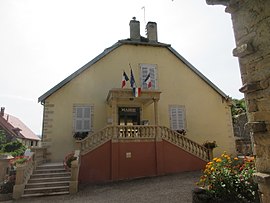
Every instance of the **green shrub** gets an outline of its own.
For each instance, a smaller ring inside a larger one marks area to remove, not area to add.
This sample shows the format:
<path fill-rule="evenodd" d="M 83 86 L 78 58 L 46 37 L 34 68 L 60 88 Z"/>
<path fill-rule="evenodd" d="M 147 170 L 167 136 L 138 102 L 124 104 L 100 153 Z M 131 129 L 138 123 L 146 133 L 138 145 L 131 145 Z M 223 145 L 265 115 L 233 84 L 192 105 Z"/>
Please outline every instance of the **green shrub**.
<path fill-rule="evenodd" d="M 14 157 L 23 155 L 26 149 L 26 148 L 23 144 L 16 140 L 17 141 L 13 141 L 5 144 L 3 147 L 2 151 L 5 152 L 9 153 Z"/>
<path fill-rule="evenodd" d="M 238 159 L 237 157 L 233 158 L 225 153 L 219 158 L 215 158 L 210 162 L 206 166 L 204 171 L 197 185 L 205 188 L 214 200 L 219 201 L 221 200 L 241 202 L 254 202 L 258 201 L 258 185 L 253 180 L 253 176 L 255 169 L 254 158 L 250 158 Z"/>
<path fill-rule="evenodd" d="M 6 144 L 7 143 L 6 136 L 5 137 L 5 132 L 2 130 L 0 130 L 0 151 L 1 151 L 5 143 Z"/>

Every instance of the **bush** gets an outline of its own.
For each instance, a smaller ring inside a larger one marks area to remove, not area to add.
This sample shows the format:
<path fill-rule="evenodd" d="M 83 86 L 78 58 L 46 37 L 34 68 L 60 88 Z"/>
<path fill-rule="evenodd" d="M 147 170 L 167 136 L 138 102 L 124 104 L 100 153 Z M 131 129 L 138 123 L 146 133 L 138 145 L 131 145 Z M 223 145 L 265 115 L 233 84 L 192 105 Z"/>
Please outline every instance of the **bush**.
<path fill-rule="evenodd" d="M 12 176 L 9 176 L 7 180 L 5 180 L 3 184 L 0 186 L 0 194 L 8 194 L 13 192 L 13 188 L 15 184 L 15 175 L 10 175 Z"/>
<path fill-rule="evenodd" d="M 17 141 L 13 141 L 8 143 L 4 145 L 2 151 L 5 152 L 9 153 L 14 157 L 23 155 L 26 149 L 26 148 L 23 144 L 16 140 Z"/>
<path fill-rule="evenodd" d="M 224 201 L 249 202 L 254 202 L 258 201 L 258 186 L 253 180 L 253 176 L 255 169 L 254 158 L 250 158 L 238 159 L 237 157 L 233 158 L 225 153 L 223 153 L 220 158 L 215 158 L 210 162 L 206 166 L 204 171 L 197 185 L 205 188 L 212 198 L 218 202 L 220 200 Z"/>

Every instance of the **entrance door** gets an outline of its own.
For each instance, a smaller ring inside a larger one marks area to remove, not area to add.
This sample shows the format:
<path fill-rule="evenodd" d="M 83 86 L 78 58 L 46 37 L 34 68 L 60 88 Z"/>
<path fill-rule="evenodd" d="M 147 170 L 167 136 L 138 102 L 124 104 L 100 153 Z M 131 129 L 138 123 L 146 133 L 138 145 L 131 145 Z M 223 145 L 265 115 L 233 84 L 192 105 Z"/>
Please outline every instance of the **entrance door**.
<path fill-rule="evenodd" d="M 140 108 L 138 107 L 119 107 L 118 114 L 119 112 L 119 125 L 139 125 L 140 123 Z"/>

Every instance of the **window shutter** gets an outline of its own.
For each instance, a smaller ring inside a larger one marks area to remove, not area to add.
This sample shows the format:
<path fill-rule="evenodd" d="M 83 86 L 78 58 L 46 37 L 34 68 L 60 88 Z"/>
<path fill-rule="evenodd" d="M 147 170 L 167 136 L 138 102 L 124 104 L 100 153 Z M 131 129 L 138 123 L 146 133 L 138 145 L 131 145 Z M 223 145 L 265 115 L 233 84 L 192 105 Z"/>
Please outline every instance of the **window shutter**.
<path fill-rule="evenodd" d="M 174 106 L 170 106 L 169 108 L 170 118 L 171 129 L 174 130 L 178 130 L 185 129 L 185 111 L 183 106 L 179 106 L 175 105 Z"/>
<path fill-rule="evenodd" d="M 147 84 L 144 82 L 147 76 L 148 72 L 148 67 L 144 66 L 141 66 L 141 84 L 142 82 L 141 86 L 143 89 L 147 89 Z"/>
<path fill-rule="evenodd" d="M 152 85 L 153 89 L 157 89 L 157 78 L 156 80 L 157 76 L 156 71 L 156 67 L 150 67 L 149 69 Z"/>
<path fill-rule="evenodd" d="M 75 111 L 74 124 L 75 124 L 74 128 L 75 132 L 88 132 L 93 130 L 93 106 L 77 106 L 76 108 L 75 106 Z"/>

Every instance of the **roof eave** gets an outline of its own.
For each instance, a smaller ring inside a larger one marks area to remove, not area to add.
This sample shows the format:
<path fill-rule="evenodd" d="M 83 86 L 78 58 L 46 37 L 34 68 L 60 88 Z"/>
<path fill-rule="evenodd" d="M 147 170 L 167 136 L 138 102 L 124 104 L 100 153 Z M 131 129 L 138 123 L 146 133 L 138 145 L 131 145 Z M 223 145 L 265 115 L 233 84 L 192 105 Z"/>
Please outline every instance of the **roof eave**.
<path fill-rule="evenodd" d="M 228 96 L 207 78 L 198 70 L 182 56 L 174 49 L 172 48 L 170 44 L 168 44 L 157 42 L 148 42 L 136 41 L 132 41 L 128 39 L 123 39 L 125 40 L 120 40 L 116 43 L 110 47 L 106 49 L 100 54 L 82 67 L 66 78 L 38 98 L 38 102 L 39 102 L 43 103 L 46 99 L 56 91 L 69 82 L 88 68 L 97 62 L 108 54 L 115 49 L 124 44 L 136 45 L 155 46 L 160 47 L 164 47 L 168 48 L 171 52 L 185 64 L 202 79 L 209 85 L 218 93 L 227 100 Z"/>
<path fill-rule="evenodd" d="M 38 102 L 39 102 L 43 103 L 46 99 L 47 98 L 52 94 L 63 86 L 65 85 L 88 68 L 97 62 L 104 57 L 109 53 L 120 46 L 121 46 L 122 43 L 118 42 L 116 43 L 110 47 L 104 50 L 104 51 L 89 62 L 79 69 L 66 78 L 49 90 L 41 96 L 38 98 Z"/>
<path fill-rule="evenodd" d="M 227 95 L 221 90 L 213 83 L 206 77 L 197 69 L 182 56 L 173 48 L 170 46 L 167 48 L 178 58 L 185 64 L 194 72 L 203 80 L 209 85 L 218 93 L 227 100 L 230 97 Z"/>

